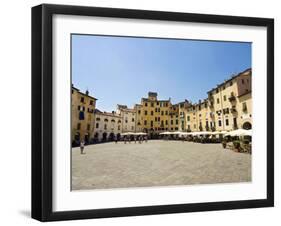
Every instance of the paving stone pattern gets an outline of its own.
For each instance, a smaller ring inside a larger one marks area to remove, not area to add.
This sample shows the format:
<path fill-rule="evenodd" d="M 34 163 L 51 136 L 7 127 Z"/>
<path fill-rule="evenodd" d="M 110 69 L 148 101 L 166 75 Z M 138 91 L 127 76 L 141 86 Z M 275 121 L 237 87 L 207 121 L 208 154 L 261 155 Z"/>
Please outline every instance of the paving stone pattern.
<path fill-rule="evenodd" d="M 174 141 L 150 140 L 141 144 L 132 142 L 125 144 L 122 142 L 115 144 L 114 142 L 85 146 L 85 154 L 80 155 L 80 148 L 72 148 L 72 190 L 89 189 L 97 189 L 118 188 L 141 187 L 183 185 L 206 184 L 220 183 L 251 182 L 251 154 L 237 153 L 227 149 L 223 149 L 221 144 L 203 144 L 190 142 Z"/>

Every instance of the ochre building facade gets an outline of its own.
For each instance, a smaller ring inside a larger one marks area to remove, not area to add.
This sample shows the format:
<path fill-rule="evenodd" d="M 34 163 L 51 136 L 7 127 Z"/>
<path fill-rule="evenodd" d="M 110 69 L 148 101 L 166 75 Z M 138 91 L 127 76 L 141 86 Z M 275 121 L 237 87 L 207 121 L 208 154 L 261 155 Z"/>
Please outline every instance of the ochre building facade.
<path fill-rule="evenodd" d="M 248 129 L 252 129 L 252 70 L 248 69 L 231 77 L 207 92 L 206 98 L 195 103 L 185 100 L 179 103 L 173 104 L 171 99 L 159 99 L 157 92 L 149 92 L 147 97 L 141 98 L 140 103 L 135 104 L 133 108 L 129 108 L 125 105 L 117 105 L 117 110 L 110 113 L 100 111 L 95 108 L 97 99 L 90 96 L 88 92 L 84 94 L 74 87 L 72 89 L 72 140 L 82 139 L 87 140 L 91 139 L 98 140 L 103 140 L 119 138 L 121 133 L 130 132 L 147 132 L 151 137 L 156 136 L 160 133 L 166 131 L 182 131 L 186 132 L 201 131 L 228 131 L 240 128 Z M 84 120 L 80 117 L 83 113 L 80 111 L 84 112 Z"/>
<path fill-rule="evenodd" d="M 72 138 L 72 143 L 73 145 L 77 145 L 82 141 L 88 143 L 93 139 L 94 133 L 94 113 L 96 105 L 96 98 L 90 95 L 88 91 L 84 93 L 82 92 L 78 89 L 73 86 L 72 87 L 72 97 L 71 116 L 72 122 L 71 120 Z"/>

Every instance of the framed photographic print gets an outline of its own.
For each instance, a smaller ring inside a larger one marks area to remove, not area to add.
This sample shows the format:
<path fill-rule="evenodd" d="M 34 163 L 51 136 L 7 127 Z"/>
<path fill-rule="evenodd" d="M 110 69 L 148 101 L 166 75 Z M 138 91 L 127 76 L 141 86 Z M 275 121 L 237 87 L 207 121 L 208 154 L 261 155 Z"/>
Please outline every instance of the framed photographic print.
<path fill-rule="evenodd" d="M 41 221 L 47 221 L 127 216 L 264 207 L 274 206 L 274 19 L 152 11 L 43 4 L 32 8 L 32 217 Z"/>

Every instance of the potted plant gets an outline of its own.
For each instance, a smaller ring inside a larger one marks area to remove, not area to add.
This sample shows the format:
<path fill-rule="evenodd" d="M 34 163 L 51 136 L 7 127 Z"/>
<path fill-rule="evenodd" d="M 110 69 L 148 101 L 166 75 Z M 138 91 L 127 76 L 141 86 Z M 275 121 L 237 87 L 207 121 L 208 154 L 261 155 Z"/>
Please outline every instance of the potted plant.
<path fill-rule="evenodd" d="M 226 148 L 227 144 L 227 140 L 225 139 L 222 140 L 222 145 L 224 149 Z"/>
<path fill-rule="evenodd" d="M 233 146 L 235 150 L 239 152 L 241 147 L 240 142 L 239 140 L 234 140 L 233 142 Z"/>

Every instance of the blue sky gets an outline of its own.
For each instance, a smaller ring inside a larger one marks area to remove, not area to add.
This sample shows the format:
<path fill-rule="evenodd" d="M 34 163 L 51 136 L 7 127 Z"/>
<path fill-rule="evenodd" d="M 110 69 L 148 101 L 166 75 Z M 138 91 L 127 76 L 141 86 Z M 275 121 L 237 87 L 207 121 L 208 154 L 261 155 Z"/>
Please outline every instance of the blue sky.
<path fill-rule="evenodd" d="M 158 92 L 158 99 L 166 99 L 171 98 L 173 104 L 187 99 L 194 102 L 207 97 L 207 92 L 218 84 L 229 78 L 233 74 L 237 73 L 251 67 L 251 43 L 225 42 L 184 40 L 144 38 L 122 37 L 83 35 L 72 35 L 72 83 L 83 92 L 88 89 L 91 95 L 97 98 L 97 108 L 103 111 L 109 111 L 116 110 L 116 104 L 125 104 L 131 107 L 136 103 L 140 103 L 141 97 L 146 97 L 149 91 Z"/>

